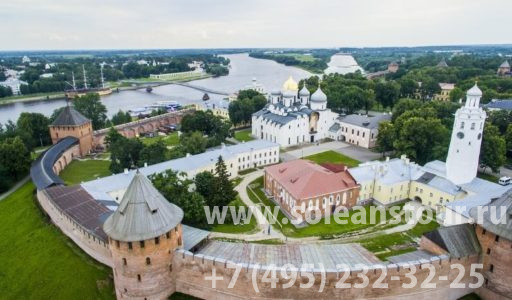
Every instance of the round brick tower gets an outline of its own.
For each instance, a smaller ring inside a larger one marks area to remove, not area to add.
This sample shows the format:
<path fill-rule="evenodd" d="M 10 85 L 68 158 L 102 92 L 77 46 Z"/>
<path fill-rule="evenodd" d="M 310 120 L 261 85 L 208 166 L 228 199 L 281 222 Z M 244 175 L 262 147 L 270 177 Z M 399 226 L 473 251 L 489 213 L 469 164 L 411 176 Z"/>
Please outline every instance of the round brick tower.
<path fill-rule="evenodd" d="M 119 207 L 105 222 L 103 228 L 109 239 L 109 247 L 112 252 L 114 280 L 117 298 L 144 299 L 165 299 L 175 291 L 172 269 L 173 256 L 175 249 L 182 247 L 183 241 L 182 236 L 181 221 L 183 217 L 183 211 L 177 206 L 168 202 L 153 186 L 148 179 L 137 171 L 125 193 Z"/>

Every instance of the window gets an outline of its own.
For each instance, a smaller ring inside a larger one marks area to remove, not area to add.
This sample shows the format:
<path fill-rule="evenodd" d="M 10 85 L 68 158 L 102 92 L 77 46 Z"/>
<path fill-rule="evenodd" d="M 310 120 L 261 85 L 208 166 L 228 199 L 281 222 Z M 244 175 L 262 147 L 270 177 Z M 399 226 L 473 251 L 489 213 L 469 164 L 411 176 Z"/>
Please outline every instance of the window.
<path fill-rule="evenodd" d="M 137 278 L 140 283 L 141 281 L 141 275 L 139 274 L 137 274 Z"/>
<path fill-rule="evenodd" d="M 170 264 L 169 267 L 169 271 L 172 272 L 172 264 Z"/>
<path fill-rule="evenodd" d="M 128 242 L 128 247 L 130 250 L 133 249 L 132 242 Z"/>
<path fill-rule="evenodd" d="M 499 237 L 500 236 L 496 235 L 495 240 L 495 242 L 498 242 L 499 241 Z"/>
<path fill-rule="evenodd" d="M 464 129 L 465 123 L 463 122 L 461 122 L 460 127 L 460 129 Z"/>
<path fill-rule="evenodd" d="M 157 244 L 158 245 L 160 241 L 159 237 L 156 237 L 155 240 L 155 244 Z"/>
<path fill-rule="evenodd" d="M 170 237 L 170 232 L 167 232 L 166 234 L 166 238 L 169 239 Z"/>
<path fill-rule="evenodd" d="M 482 229 L 482 235 L 485 235 L 486 233 L 486 229 Z"/>
<path fill-rule="evenodd" d="M 120 248 L 120 242 L 116 240 L 115 243 L 116 243 L 116 247 L 119 248 Z"/>
<path fill-rule="evenodd" d="M 491 251 L 491 250 L 489 247 L 487 250 L 487 254 L 490 255 Z"/>
<path fill-rule="evenodd" d="M 475 128 L 475 123 L 472 123 L 471 126 L 471 130 L 474 130 Z"/>
<path fill-rule="evenodd" d="M 122 258 L 123 265 L 127 266 L 125 265 L 127 265 L 127 261 L 126 258 Z"/>
<path fill-rule="evenodd" d="M 140 241 L 140 247 L 143 248 L 145 247 L 145 242 L 144 241 Z"/>
<path fill-rule="evenodd" d="M 494 265 L 492 264 L 490 264 L 489 271 L 492 273 L 494 269 Z"/>
<path fill-rule="evenodd" d="M 151 259 L 148 257 L 146 257 L 146 265 L 150 265 L 151 263 Z"/>
<path fill-rule="evenodd" d="M 433 193 L 430 193 L 430 197 L 433 197 Z M 442 198 L 441 201 L 442 203 Z"/>

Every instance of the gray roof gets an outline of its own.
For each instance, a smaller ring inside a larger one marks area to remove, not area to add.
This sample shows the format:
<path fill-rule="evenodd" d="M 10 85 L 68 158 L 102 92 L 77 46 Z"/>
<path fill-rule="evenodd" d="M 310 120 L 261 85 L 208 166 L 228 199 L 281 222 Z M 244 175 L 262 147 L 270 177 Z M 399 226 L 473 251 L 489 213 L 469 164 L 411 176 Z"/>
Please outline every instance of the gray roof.
<path fill-rule="evenodd" d="M 334 133 L 338 132 L 338 131 L 341 127 L 339 123 L 334 123 L 329 129 L 329 131 Z"/>
<path fill-rule="evenodd" d="M 52 146 L 40 155 L 37 160 L 33 162 L 30 170 L 30 175 L 32 180 L 35 184 L 38 190 L 42 190 L 51 186 L 65 184 L 60 177 L 54 173 L 53 167 L 55 163 L 62 154 L 64 152 L 75 145 L 79 142 L 77 138 L 73 137 L 67 137 L 60 140 L 59 142 Z"/>
<path fill-rule="evenodd" d="M 200 249 L 197 254 L 214 257 L 218 259 L 224 259 L 235 263 L 265 266 L 273 265 L 277 267 L 280 267 L 286 264 L 291 264 L 299 268 L 305 264 L 313 264 L 315 268 L 336 269 L 336 265 L 341 264 L 345 264 L 350 267 L 355 267 L 359 264 L 368 265 L 373 265 L 377 263 L 382 263 L 373 254 L 358 244 L 316 244 L 312 243 L 306 244 L 266 245 L 258 244 L 236 243 L 216 241 L 210 241 L 207 245 Z"/>
<path fill-rule="evenodd" d="M 443 57 L 442 59 L 437 65 L 437 67 L 448 67 L 448 65 Z"/>
<path fill-rule="evenodd" d="M 311 96 L 310 102 L 325 102 L 327 101 L 327 97 L 325 93 L 322 91 L 320 87 L 318 87 L 318 88 Z"/>
<path fill-rule="evenodd" d="M 503 100 L 493 99 L 488 103 L 483 105 L 483 107 L 491 109 L 497 109 L 508 110 L 512 110 L 512 99 L 507 99 Z"/>
<path fill-rule="evenodd" d="M 500 68 L 510 68 L 510 64 L 509 64 L 508 60 L 505 60 L 500 66 Z"/>
<path fill-rule="evenodd" d="M 462 257 L 479 254 L 481 250 L 479 242 L 474 229 L 473 225 L 467 223 L 452 226 L 439 228 L 433 231 L 424 234 L 424 236 L 448 252 L 451 256 L 459 258 Z"/>
<path fill-rule="evenodd" d="M 187 172 L 201 169 L 211 164 L 215 164 L 220 156 L 225 160 L 230 159 L 239 154 L 266 149 L 273 147 L 278 147 L 278 144 L 269 141 L 261 140 L 255 140 L 247 142 L 218 148 L 198 154 L 163 162 L 138 169 L 141 173 L 147 176 L 154 174 L 162 173 L 168 170 L 173 170 L 179 172 Z M 134 169 L 127 174 L 121 173 L 82 183 L 82 186 L 90 193 L 94 195 L 95 199 L 108 200 L 114 200 L 106 193 L 114 191 L 125 189 L 130 183 L 135 174 Z"/>
<path fill-rule="evenodd" d="M 479 211 L 476 206 L 469 210 L 470 216 L 478 222 L 482 222 L 480 225 L 488 231 L 512 241 L 512 189 L 510 189 L 500 197 L 490 202 L 490 203 L 486 205 L 488 209 L 483 211 L 483 220 L 480 220 L 478 215 Z M 493 220 L 495 218 L 498 220 Z"/>
<path fill-rule="evenodd" d="M 123 241 L 139 241 L 151 239 L 164 234 L 177 226 L 183 218 L 183 213 L 182 209 L 166 200 L 145 176 L 137 171 L 124 195 L 118 208 L 104 223 L 103 228 L 106 234 L 113 239 Z"/>
<path fill-rule="evenodd" d="M 387 258 L 388 261 L 395 264 L 411 262 L 412 261 L 418 261 L 424 259 L 429 260 L 436 255 L 424 250 L 419 250 L 411 252 L 393 256 Z"/>
<path fill-rule="evenodd" d="M 378 128 L 379 123 L 391 120 L 391 115 L 387 114 L 379 114 L 373 115 L 367 116 L 369 115 L 350 114 L 352 115 L 340 116 L 338 119 L 339 122 L 346 123 L 357 126 L 362 127 L 373 129 Z"/>
<path fill-rule="evenodd" d="M 189 250 L 193 248 L 199 244 L 205 239 L 207 238 L 210 233 L 209 231 L 204 230 L 185 225 L 183 223 L 182 227 L 183 245 L 183 249 L 185 250 Z"/>
<path fill-rule="evenodd" d="M 73 108 L 72 107 L 68 105 L 68 106 L 64 107 L 60 113 L 51 125 L 56 126 L 75 126 L 82 125 L 91 121 L 85 117 Z"/>
<path fill-rule="evenodd" d="M 268 108 L 268 106 L 257 112 L 252 114 L 254 115 L 252 116 L 261 117 L 264 119 L 281 125 L 281 126 L 285 125 L 290 122 L 297 119 L 300 115 L 310 115 L 312 111 L 309 107 L 305 106 L 296 105 L 289 107 L 284 106 L 280 103 L 272 104 L 278 109 L 283 108 L 288 111 L 286 116 L 273 113 Z M 296 107 L 297 111 L 293 111 Z"/>

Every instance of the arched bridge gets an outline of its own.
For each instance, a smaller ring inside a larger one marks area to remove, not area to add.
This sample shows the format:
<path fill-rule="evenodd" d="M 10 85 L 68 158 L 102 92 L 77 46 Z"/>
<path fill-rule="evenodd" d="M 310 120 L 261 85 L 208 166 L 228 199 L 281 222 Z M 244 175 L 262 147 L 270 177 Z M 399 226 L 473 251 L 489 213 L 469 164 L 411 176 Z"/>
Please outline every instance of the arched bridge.
<path fill-rule="evenodd" d="M 186 87 L 198 90 L 206 93 L 213 94 L 228 96 L 230 94 L 222 91 L 218 91 L 203 87 L 191 84 L 187 82 L 174 82 L 176 83 L 172 83 L 172 84 Z"/>

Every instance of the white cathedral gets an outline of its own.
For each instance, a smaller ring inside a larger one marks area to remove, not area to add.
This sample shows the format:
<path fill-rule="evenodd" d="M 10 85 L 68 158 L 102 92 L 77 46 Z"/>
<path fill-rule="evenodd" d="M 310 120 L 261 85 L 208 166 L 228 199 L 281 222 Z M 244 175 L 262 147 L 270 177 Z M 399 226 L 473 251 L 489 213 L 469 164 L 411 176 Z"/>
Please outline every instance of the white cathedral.
<path fill-rule="evenodd" d="M 261 110 L 253 114 L 252 119 L 252 135 L 255 137 L 277 143 L 283 147 L 287 147 L 304 143 L 313 143 L 329 137 L 329 129 L 335 122 L 338 115 L 327 108 L 327 97 L 320 87 L 311 95 L 309 90 L 304 86 L 299 92 L 297 82 L 290 77 L 282 86 L 282 90 L 272 91 L 269 97 L 267 106 Z"/>

